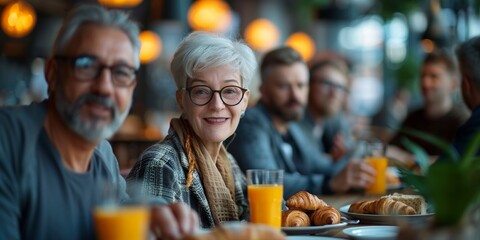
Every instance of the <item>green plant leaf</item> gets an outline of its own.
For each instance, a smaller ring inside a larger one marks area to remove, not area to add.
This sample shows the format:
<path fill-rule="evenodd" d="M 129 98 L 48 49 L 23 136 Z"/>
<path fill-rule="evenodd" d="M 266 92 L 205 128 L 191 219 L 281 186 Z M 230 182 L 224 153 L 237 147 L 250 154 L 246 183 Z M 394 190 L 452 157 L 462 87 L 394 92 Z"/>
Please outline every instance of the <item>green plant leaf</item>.
<path fill-rule="evenodd" d="M 470 179 L 460 171 L 459 162 L 435 162 L 430 168 L 427 177 L 427 188 L 435 209 L 435 220 L 437 225 L 454 225 L 459 224 L 476 195 L 477 190 L 471 189 Z"/>
<path fill-rule="evenodd" d="M 461 167 L 464 171 L 469 169 L 470 168 L 474 167 L 474 165 L 478 165 L 480 162 L 479 158 L 475 157 L 479 149 L 480 143 L 480 132 L 477 132 L 469 142 L 463 154 L 462 153 L 461 163 Z"/>
<path fill-rule="evenodd" d="M 440 225 L 454 225 L 459 219 L 463 211 L 464 206 L 458 202 L 459 200 L 457 195 L 459 188 L 458 183 L 459 175 L 452 163 L 443 162 L 432 165 L 432 166 L 429 172 L 427 185 L 431 195 L 433 203 L 435 207 L 436 215 L 435 221 Z M 452 179 L 458 180 L 452 182 Z"/>
<path fill-rule="evenodd" d="M 402 183 L 403 183 L 410 188 L 411 188 L 417 192 L 421 195 L 422 195 L 428 202 L 429 194 L 426 182 L 426 177 L 413 172 L 410 170 L 404 167 L 399 167 L 398 170 L 399 176 Z"/>
<path fill-rule="evenodd" d="M 399 130 L 407 135 L 413 136 L 428 142 L 443 150 L 446 156 L 445 160 L 448 161 L 454 161 L 458 159 L 459 158 L 458 154 L 455 149 L 451 146 L 451 144 L 443 140 L 432 134 L 427 133 L 425 132 L 410 128 L 403 128 Z"/>
<path fill-rule="evenodd" d="M 430 163 L 428 154 L 418 145 L 414 143 L 406 138 L 405 138 L 403 139 L 402 140 L 402 144 L 411 152 L 412 152 L 418 165 L 420 168 L 422 174 L 427 174 Z"/>

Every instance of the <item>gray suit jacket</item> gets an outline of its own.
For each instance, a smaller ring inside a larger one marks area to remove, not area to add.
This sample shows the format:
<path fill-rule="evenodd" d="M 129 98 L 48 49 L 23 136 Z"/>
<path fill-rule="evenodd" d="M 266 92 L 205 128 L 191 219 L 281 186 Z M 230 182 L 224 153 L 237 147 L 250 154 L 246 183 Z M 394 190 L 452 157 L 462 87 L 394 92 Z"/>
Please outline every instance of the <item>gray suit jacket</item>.
<path fill-rule="evenodd" d="M 247 110 L 245 116 L 241 121 L 237 129 L 236 134 L 229 144 L 227 149 L 236 159 L 240 167 L 244 172 L 248 169 L 284 169 L 285 173 L 284 178 L 284 198 L 287 198 L 299 191 L 305 190 L 315 194 L 325 193 L 329 189 L 326 183 L 331 171 L 329 161 L 320 152 L 312 139 L 304 134 L 297 123 L 291 123 L 289 126 L 289 133 L 296 145 L 299 155 L 299 161 L 295 162 L 285 154 L 281 147 L 284 142 L 281 135 L 275 128 L 272 123 L 271 117 L 260 101 L 257 105 Z"/>

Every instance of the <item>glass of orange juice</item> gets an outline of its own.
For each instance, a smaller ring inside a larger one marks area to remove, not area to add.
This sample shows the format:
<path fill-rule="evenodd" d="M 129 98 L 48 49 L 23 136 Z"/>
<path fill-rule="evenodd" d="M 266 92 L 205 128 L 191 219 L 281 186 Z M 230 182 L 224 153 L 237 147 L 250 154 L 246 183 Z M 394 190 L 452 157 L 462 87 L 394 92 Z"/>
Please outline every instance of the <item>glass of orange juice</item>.
<path fill-rule="evenodd" d="M 133 196 L 127 204 L 120 204 L 118 192 L 118 187 L 111 184 L 102 183 L 101 189 L 99 189 L 100 193 L 96 200 L 96 205 L 93 211 L 93 217 L 97 239 L 102 240 L 143 240 L 148 239 L 149 235 L 150 215 L 150 208 L 146 201 L 138 196 L 134 197 Z"/>
<path fill-rule="evenodd" d="M 363 161 L 371 165 L 375 169 L 376 173 L 374 183 L 368 187 L 365 191 L 366 194 L 382 195 L 386 193 L 386 187 L 387 183 L 386 174 L 388 163 L 388 159 L 386 158 L 384 148 L 385 148 L 383 143 L 379 141 L 375 141 L 367 143 L 367 154 Z"/>
<path fill-rule="evenodd" d="M 132 206 L 118 206 L 110 208 L 104 207 L 106 208 L 97 207 L 94 211 L 94 220 L 98 240 L 145 240 L 148 236 L 150 214 L 150 210 L 147 206 L 139 205 L 134 205 Z"/>
<path fill-rule="evenodd" d="M 247 170 L 247 184 L 248 198 L 251 214 L 250 219 L 252 223 L 256 223 L 269 225 L 279 230 L 281 229 L 281 216 L 283 196 L 283 170 L 252 169 Z"/>

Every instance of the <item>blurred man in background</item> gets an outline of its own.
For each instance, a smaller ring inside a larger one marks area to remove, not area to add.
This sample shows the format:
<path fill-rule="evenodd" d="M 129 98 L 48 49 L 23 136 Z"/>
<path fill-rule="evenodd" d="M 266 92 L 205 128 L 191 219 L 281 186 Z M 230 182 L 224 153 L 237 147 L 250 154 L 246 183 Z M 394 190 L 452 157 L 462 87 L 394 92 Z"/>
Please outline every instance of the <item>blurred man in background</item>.
<path fill-rule="evenodd" d="M 461 88 L 462 96 L 466 105 L 472 112 L 470 118 L 458 130 L 453 141 L 453 145 L 460 154 L 464 153 L 465 149 L 473 136 L 479 134 L 480 124 L 480 70 L 477 65 L 480 61 L 480 36 L 477 36 L 461 44 L 458 48 L 456 52 L 459 64 L 459 68 L 461 73 Z M 477 150 L 477 156 L 480 156 L 480 151 Z"/>
<path fill-rule="evenodd" d="M 420 85 L 424 103 L 423 107 L 410 113 L 402 124 L 400 128 L 409 128 L 421 131 L 435 136 L 447 142 L 451 142 L 459 126 L 464 123 L 469 114 L 462 106 L 456 106 L 452 98 L 453 93 L 456 91 L 458 82 L 458 72 L 455 60 L 450 54 L 445 51 L 436 51 L 431 53 L 427 54 L 422 64 Z M 419 138 L 408 135 L 400 131 L 393 138 L 387 150 L 387 155 L 392 158 L 397 160 L 408 166 L 413 165 L 415 161 L 411 153 L 407 152 L 404 148 L 402 143 L 402 139 L 407 138 L 425 150 L 427 154 L 431 156 L 433 161 L 439 155 L 444 154 L 441 149 L 430 143 Z"/>
<path fill-rule="evenodd" d="M 320 60 L 313 63 L 310 68 L 310 75 L 308 101 L 306 114 L 301 122 L 301 126 L 307 134 L 311 133 L 316 141 L 320 151 L 330 155 L 332 160 L 336 161 L 344 157 L 349 150 L 348 147 L 351 143 L 351 128 L 343 125 L 342 117 L 341 113 L 348 96 L 350 81 L 349 71 L 347 65 L 340 59 L 329 58 L 329 59 Z"/>
<path fill-rule="evenodd" d="M 226 149 L 232 153 L 242 170 L 253 169 L 284 169 L 284 197 L 287 198 L 299 191 L 304 190 L 314 194 L 338 193 L 345 192 L 353 188 L 364 188 L 372 183 L 375 172 L 368 164 L 356 163 L 349 164 L 338 173 L 332 171 L 330 161 L 321 153 L 311 137 L 304 134 L 297 122 L 302 119 L 307 101 L 309 72 L 307 65 L 299 54 L 293 49 L 289 47 L 281 47 L 271 51 L 265 55 L 260 67 L 262 81 L 260 86 L 261 98 L 257 104 L 246 111 L 245 117 L 241 120 L 235 136 Z"/>

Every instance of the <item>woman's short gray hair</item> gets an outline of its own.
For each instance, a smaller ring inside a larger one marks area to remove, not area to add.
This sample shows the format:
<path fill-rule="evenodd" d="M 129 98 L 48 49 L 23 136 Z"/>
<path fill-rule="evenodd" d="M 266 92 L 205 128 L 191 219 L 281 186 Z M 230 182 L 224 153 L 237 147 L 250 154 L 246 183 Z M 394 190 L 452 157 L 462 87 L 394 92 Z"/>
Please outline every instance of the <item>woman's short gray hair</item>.
<path fill-rule="evenodd" d="M 140 65 L 139 53 L 140 51 L 139 28 L 137 23 L 130 19 L 128 14 L 119 10 L 108 10 L 101 6 L 97 5 L 92 5 L 82 5 L 74 9 L 66 16 L 54 43 L 52 56 L 59 55 L 65 55 L 67 45 L 71 42 L 72 38 L 78 30 L 83 24 L 92 23 L 104 26 L 117 28 L 123 31 L 129 38 L 134 50 L 135 56 L 135 66 L 137 69 Z"/>
<path fill-rule="evenodd" d="M 187 78 L 192 77 L 194 73 L 204 71 L 213 68 L 226 65 L 231 66 L 239 70 L 243 88 L 248 88 L 249 82 L 254 76 L 257 65 L 256 58 L 251 48 L 246 45 L 242 40 L 231 40 L 227 38 L 210 33 L 198 31 L 191 33 L 181 42 L 174 55 L 170 66 L 172 74 L 178 89 L 185 87 Z"/>

